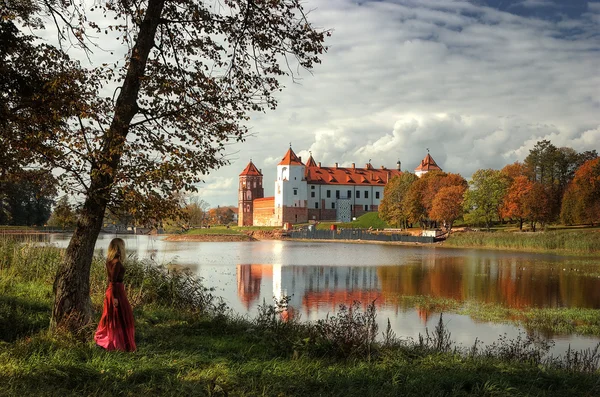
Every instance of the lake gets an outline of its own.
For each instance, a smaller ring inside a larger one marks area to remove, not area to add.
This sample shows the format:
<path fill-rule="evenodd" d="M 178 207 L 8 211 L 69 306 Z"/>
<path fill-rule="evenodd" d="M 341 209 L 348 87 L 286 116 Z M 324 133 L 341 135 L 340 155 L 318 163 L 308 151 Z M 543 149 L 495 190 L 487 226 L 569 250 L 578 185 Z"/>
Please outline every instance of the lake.
<path fill-rule="evenodd" d="M 220 295 L 234 311 L 250 316 L 256 315 L 258 304 L 273 302 L 273 297 L 291 296 L 290 310 L 305 320 L 321 319 L 336 312 L 341 304 L 350 305 L 353 301 L 376 302 L 380 331 L 384 331 L 388 318 L 397 336 L 416 338 L 428 328 L 431 332 L 439 319 L 439 314 L 401 305 L 397 297 L 419 295 L 498 304 L 512 308 L 600 308 L 600 263 L 593 259 L 503 251 L 443 248 L 435 246 L 403 246 L 267 240 L 251 242 L 167 242 L 163 236 L 120 235 L 126 242 L 128 254 L 135 254 L 141 259 L 148 258 L 160 263 L 173 263 L 189 267 Z M 503 334 L 514 337 L 524 330 L 513 325 L 477 321 L 465 315 L 444 313 L 444 320 L 455 341 L 465 346 L 471 346 L 476 338 L 490 344 Z M 548 335 L 557 342 L 553 352 L 562 353 L 569 348 L 582 349 L 594 346 L 600 338 L 571 335 Z M 49 242 L 65 248 L 71 236 L 52 233 Z M 114 235 L 101 234 L 95 248 L 103 254 Z"/>

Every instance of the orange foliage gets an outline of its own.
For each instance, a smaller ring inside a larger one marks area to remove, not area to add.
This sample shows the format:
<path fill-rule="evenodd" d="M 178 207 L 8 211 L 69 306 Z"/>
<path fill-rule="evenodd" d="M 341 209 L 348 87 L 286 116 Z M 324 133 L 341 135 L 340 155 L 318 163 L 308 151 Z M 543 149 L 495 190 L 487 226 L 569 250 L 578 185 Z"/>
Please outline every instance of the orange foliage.
<path fill-rule="evenodd" d="M 525 199 L 532 189 L 533 184 L 525 175 L 519 175 L 514 178 L 512 183 L 509 188 L 502 207 L 501 210 L 501 215 L 504 217 L 523 219 L 526 215 L 525 203 Z"/>
<path fill-rule="evenodd" d="M 430 218 L 436 220 L 441 221 L 446 223 L 448 229 L 450 229 L 455 220 L 462 215 L 463 203 L 463 198 L 465 190 L 465 186 L 461 185 L 455 185 L 441 188 L 432 201 L 432 208 L 429 214 Z"/>

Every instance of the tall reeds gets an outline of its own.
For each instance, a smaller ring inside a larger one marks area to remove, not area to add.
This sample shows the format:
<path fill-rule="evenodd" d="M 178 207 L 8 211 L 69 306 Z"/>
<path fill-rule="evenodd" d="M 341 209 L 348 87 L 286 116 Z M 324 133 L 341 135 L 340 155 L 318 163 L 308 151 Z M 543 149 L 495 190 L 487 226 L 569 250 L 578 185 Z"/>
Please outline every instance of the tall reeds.
<path fill-rule="evenodd" d="M 447 245 L 461 247 L 475 247 L 488 248 L 511 249 L 534 251 L 544 251 L 568 254 L 600 254 L 600 232 L 596 230 L 591 230 L 587 231 L 556 231 L 529 233 L 507 232 L 475 232 L 453 233 L 446 242 Z"/>

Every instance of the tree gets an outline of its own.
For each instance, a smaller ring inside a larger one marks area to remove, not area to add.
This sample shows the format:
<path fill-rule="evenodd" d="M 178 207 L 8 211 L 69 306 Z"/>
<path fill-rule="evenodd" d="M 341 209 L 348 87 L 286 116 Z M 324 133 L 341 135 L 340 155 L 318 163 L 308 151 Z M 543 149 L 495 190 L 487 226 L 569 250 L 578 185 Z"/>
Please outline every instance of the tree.
<path fill-rule="evenodd" d="M 411 186 L 418 178 L 414 173 L 405 172 L 400 175 L 393 177 L 387 184 L 384 189 L 384 195 L 379 208 L 380 217 L 390 225 L 396 225 L 397 227 L 408 228 L 410 214 L 408 209 L 405 205 L 405 198 Z"/>
<path fill-rule="evenodd" d="M 61 39 L 69 39 L 87 51 L 95 46 L 89 38 L 95 35 L 112 35 L 126 45 L 124 58 L 89 69 L 77 69 L 77 78 L 68 80 L 76 95 L 64 96 L 65 89 L 57 93 L 68 110 L 60 115 L 59 122 L 50 125 L 34 123 L 20 134 L 4 134 L 2 143 L 11 147 L 20 144 L 29 148 L 35 161 L 60 169 L 63 190 L 84 195 L 84 200 L 74 233 L 58 271 L 54 285 L 55 298 L 51 326 L 78 330 L 91 320 L 91 303 L 89 297 L 89 277 L 94 248 L 106 208 L 119 208 L 141 219 L 159 219 L 181 211 L 173 192 L 197 190 L 195 186 L 210 170 L 228 163 L 222 152 L 229 140 L 244 140 L 248 131 L 245 125 L 250 113 L 274 109 L 277 103 L 272 93 L 280 90 L 279 77 L 293 74 L 292 67 L 311 69 L 325 50 L 323 42 L 328 32 L 316 30 L 308 21 L 299 0 L 260 1 L 256 0 L 228 0 L 218 3 L 189 0 L 112 0 L 94 5 L 93 10 L 104 14 L 103 21 L 94 21 L 80 3 L 47 1 L 43 4 L 59 26 Z M 113 99 L 101 93 L 118 86 Z"/>
<path fill-rule="evenodd" d="M 54 226 L 59 227 L 63 230 L 68 227 L 74 227 L 77 221 L 77 218 L 72 206 L 70 205 L 69 200 L 67 195 L 63 195 L 59 200 L 56 205 L 48 222 L 48 226 Z"/>
<path fill-rule="evenodd" d="M 463 211 L 463 198 L 465 191 L 465 187 L 461 185 L 455 185 L 440 189 L 433 200 L 432 209 L 430 213 L 430 217 L 435 220 L 442 222 L 445 226 L 447 233 L 449 234 L 452 228 L 454 221 L 462 215 Z"/>
<path fill-rule="evenodd" d="M 561 209 L 561 218 L 565 224 L 578 223 L 588 223 L 592 225 L 596 222 L 600 222 L 600 158 L 597 157 L 582 164 L 575 173 L 573 180 L 566 190 Z"/>
<path fill-rule="evenodd" d="M 0 224 L 18 225 L 23 226 L 44 225 L 50 216 L 52 205 L 56 196 L 56 180 L 49 171 L 41 170 L 22 170 L 17 173 L 5 174 L 4 178 L 0 180 Z"/>
<path fill-rule="evenodd" d="M 550 204 L 550 197 L 544 185 L 539 182 L 533 182 L 530 190 L 528 194 L 524 196 L 523 201 L 525 218 L 527 218 L 530 223 L 532 232 L 536 232 L 537 223 L 544 225 L 550 220 L 552 216 Z"/>
<path fill-rule="evenodd" d="M 185 212 L 186 219 L 189 225 L 196 226 L 202 226 L 207 216 L 207 211 L 210 206 L 208 202 L 198 198 L 194 198 L 189 200 L 188 204 L 186 205 Z"/>
<path fill-rule="evenodd" d="M 404 200 L 404 205 L 409 215 L 410 222 L 420 222 L 423 227 L 432 227 L 434 222 L 430 216 L 434 199 L 441 189 L 452 186 L 461 186 L 466 189 L 467 183 L 459 174 L 446 173 L 439 171 L 433 171 L 425 174 L 411 185 Z"/>
<path fill-rule="evenodd" d="M 516 218 L 519 222 L 519 230 L 522 230 L 524 221 L 526 217 L 527 211 L 525 207 L 526 199 L 531 192 L 533 184 L 526 176 L 521 175 L 514 178 L 509 188 L 502 204 L 501 213 L 503 217 Z"/>
<path fill-rule="evenodd" d="M 467 217 L 470 222 L 478 223 L 481 222 L 485 224 L 487 229 L 490 230 L 493 221 L 500 218 L 500 211 L 508 186 L 508 180 L 500 171 L 491 169 L 483 169 L 477 171 L 473 174 L 472 179 L 469 183 L 469 188 L 465 194 L 465 208 L 468 213 Z"/>

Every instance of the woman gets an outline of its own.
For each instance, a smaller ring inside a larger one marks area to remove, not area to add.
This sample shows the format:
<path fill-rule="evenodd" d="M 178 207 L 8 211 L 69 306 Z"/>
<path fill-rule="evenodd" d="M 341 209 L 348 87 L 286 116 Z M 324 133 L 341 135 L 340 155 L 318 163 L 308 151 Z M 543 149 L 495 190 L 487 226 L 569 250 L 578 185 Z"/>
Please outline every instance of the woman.
<path fill-rule="evenodd" d="M 132 310 L 127 298 L 123 284 L 123 280 L 125 269 L 122 262 L 125 258 L 125 245 L 123 240 L 119 238 L 115 238 L 110 243 L 108 249 L 106 265 L 108 280 L 108 285 L 105 296 L 103 312 L 95 336 L 95 340 L 98 345 L 108 350 L 135 351 L 136 347 L 134 336 L 134 322 Z"/>

